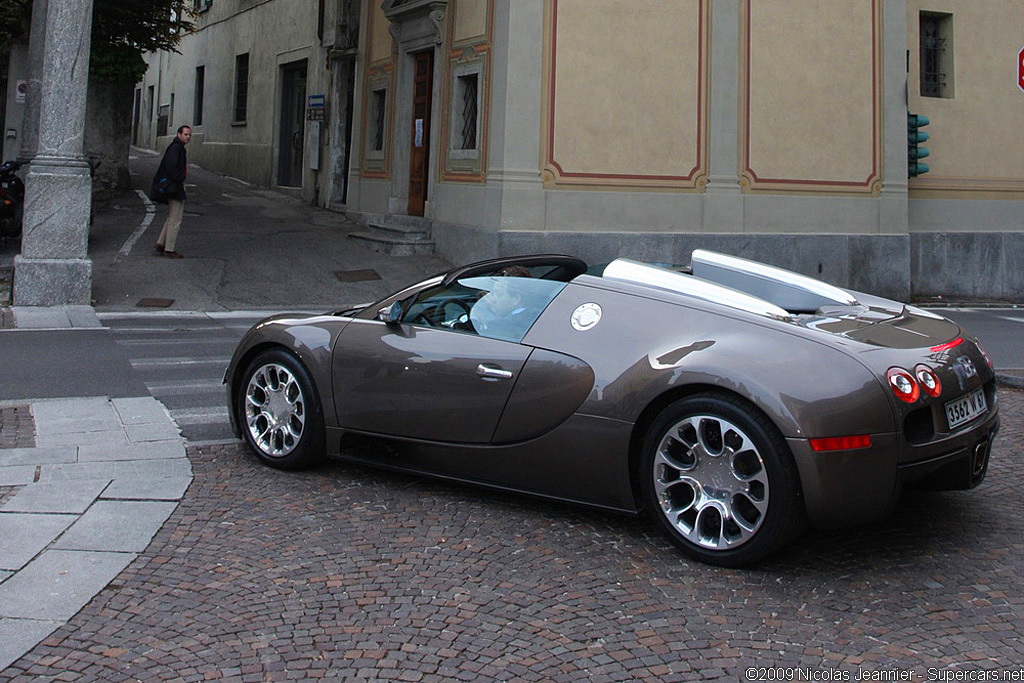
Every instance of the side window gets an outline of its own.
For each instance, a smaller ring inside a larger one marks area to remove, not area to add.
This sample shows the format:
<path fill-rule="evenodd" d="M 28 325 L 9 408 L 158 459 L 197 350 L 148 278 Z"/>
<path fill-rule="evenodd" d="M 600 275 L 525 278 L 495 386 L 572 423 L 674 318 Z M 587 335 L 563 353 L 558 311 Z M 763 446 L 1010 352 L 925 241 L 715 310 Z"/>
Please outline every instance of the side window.
<path fill-rule="evenodd" d="M 469 320 L 470 311 L 478 299 L 487 292 L 466 285 L 460 281 L 448 286 L 440 286 L 424 290 L 407 306 L 402 319 L 403 323 L 433 327 L 440 327 L 465 332 L 475 332 Z"/>
<path fill-rule="evenodd" d="M 519 342 L 549 304 L 565 286 L 564 282 L 523 277 L 497 276 L 485 276 L 464 278 L 449 286 L 429 289 L 418 295 L 406 309 L 402 321 L 408 324 L 444 328 L 506 341 Z"/>

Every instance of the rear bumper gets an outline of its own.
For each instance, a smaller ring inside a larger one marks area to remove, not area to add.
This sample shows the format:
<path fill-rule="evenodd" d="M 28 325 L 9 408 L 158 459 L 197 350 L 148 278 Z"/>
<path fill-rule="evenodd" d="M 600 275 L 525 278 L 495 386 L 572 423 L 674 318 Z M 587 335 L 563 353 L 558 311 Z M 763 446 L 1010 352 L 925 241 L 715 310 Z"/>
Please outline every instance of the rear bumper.
<path fill-rule="evenodd" d="M 985 419 L 946 439 L 919 446 L 909 445 L 900 433 L 872 435 L 872 446 L 867 449 L 821 453 L 813 452 L 807 439 L 787 439 L 800 473 L 806 508 L 812 525 L 821 528 L 831 528 L 861 524 L 882 519 L 891 511 L 905 485 L 931 489 L 969 489 L 984 479 L 992 443 L 999 427 L 998 408 L 994 408 Z"/>

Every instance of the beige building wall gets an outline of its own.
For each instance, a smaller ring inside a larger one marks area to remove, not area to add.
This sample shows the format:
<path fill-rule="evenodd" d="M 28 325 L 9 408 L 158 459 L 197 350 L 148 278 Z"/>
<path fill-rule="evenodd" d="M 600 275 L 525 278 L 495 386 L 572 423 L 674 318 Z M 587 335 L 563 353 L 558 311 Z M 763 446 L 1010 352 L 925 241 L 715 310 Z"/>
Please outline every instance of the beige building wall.
<path fill-rule="evenodd" d="M 924 129 L 932 138 L 925 144 L 932 154 L 925 161 L 931 168 L 930 172 L 910 181 L 911 196 L 929 198 L 943 197 L 1024 199 L 1024 93 L 1016 83 L 1018 53 L 1024 46 L 1024 4 L 1019 0 L 986 0 L 980 3 L 957 0 L 907 0 L 907 15 L 909 63 L 908 98 L 910 111 L 928 116 L 931 124 Z M 922 11 L 951 14 L 952 37 L 945 50 L 952 54 L 953 68 L 947 76 L 951 97 L 922 97 L 920 77 L 920 15 Z"/>
<path fill-rule="evenodd" d="M 547 98 L 543 137 L 542 169 L 547 186 L 584 185 L 695 188 L 706 173 L 706 122 L 707 16 L 704 3 L 697 0 L 550 0 L 546 31 L 547 61 L 543 91 Z"/>
<path fill-rule="evenodd" d="M 847 0 L 840 5 L 832 0 L 753 0 L 745 2 L 741 28 L 744 71 L 741 87 L 741 172 L 745 187 L 755 191 L 762 189 L 795 191 L 876 192 L 880 178 L 880 119 L 879 0 Z"/>

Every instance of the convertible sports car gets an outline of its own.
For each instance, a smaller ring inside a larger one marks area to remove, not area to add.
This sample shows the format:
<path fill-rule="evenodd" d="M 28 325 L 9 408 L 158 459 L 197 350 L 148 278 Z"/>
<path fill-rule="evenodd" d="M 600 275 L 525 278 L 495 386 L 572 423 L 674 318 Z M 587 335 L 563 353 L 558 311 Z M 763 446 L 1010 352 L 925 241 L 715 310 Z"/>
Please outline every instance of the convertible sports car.
<path fill-rule="evenodd" d="M 622 259 L 595 268 L 567 255 L 538 255 L 504 258 L 468 265 L 420 282 L 374 304 L 324 315 L 280 315 L 257 324 L 241 341 L 225 374 L 232 426 L 266 464 L 283 469 L 299 468 L 327 456 L 629 512 L 646 511 L 678 547 L 697 560 L 734 567 L 758 560 L 790 541 L 809 523 L 823 527 L 867 523 L 887 515 L 905 484 L 935 489 L 968 489 L 982 482 L 999 422 L 994 371 L 976 338 L 950 320 L 912 306 L 837 288 L 798 274 L 732 256 L 697 250 L 688 267 L 668 268 Z"/>

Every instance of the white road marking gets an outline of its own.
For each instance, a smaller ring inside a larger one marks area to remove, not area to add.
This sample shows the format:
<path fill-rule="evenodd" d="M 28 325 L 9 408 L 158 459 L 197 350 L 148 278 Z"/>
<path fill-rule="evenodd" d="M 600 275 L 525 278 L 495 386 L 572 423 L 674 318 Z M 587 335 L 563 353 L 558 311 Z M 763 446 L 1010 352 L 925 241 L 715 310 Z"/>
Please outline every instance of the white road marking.
<path fill-rule="evenodd" d="M 155 216 L 155 208 L 151 200 L 140 190 L 136 190 L 143 202 L 146 210 L 146 214 L 139 226 L 125 243 L 119 251 L 115 260 L 118 260 L 129 255 L 134 245 L 151 224 Z"/>

